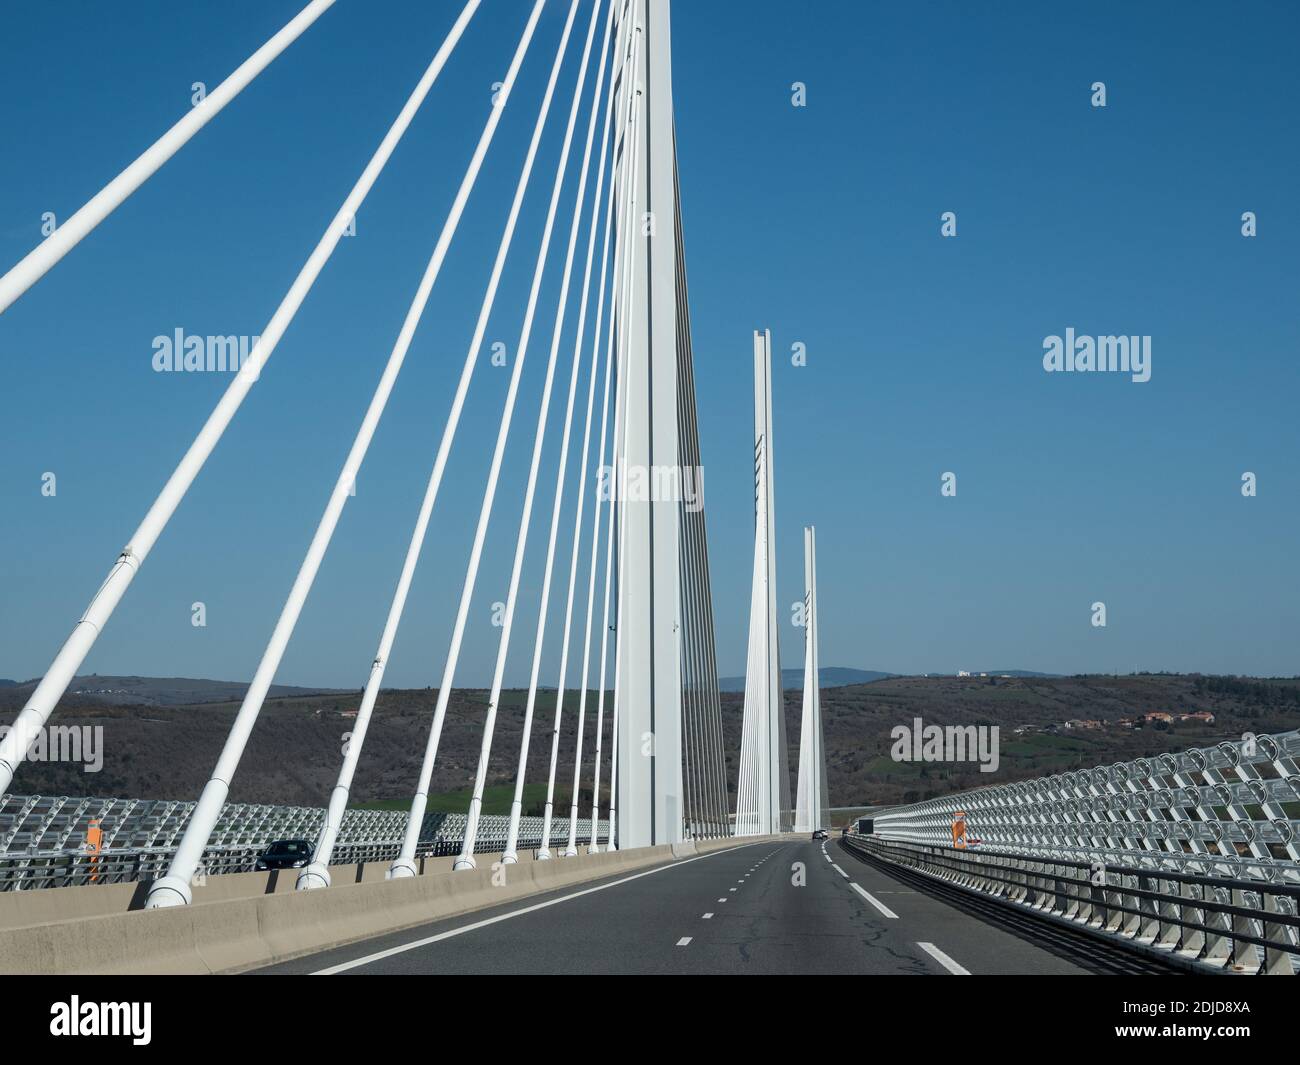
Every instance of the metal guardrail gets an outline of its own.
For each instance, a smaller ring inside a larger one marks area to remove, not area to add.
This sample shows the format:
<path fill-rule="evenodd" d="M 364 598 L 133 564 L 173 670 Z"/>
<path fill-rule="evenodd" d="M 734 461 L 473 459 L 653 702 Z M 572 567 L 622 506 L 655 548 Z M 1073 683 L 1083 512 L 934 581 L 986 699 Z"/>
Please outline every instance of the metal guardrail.
<path fill-rule="evenodd" d="M 1194 969 L 1243 974 L 1295 975 L 1300 944 L 1300 885 L 1210 876 L 1050 857 L 1037 857 L 980 847 L 974 850 L 856 835 L 848 837 L 849 846 L 867 855 L 986 896 L 1059 923 L 1083 929 L 1118 944 L 1178 961 Z"/>
<path fill-rule="evenodd" d="M 1112 865 L 1254 881 L 1300 883 L 1300 730 L 1277 735 L 1246 736 L 1243 740 L 1030 780 L 978 789 L 875 813 L 874 833 L 889 839 L 935 845 L 952 844 L 953 814 L 964 811 L 967 840 L 1013 853 L 1088 862 L 1100 859 Z"/>
<path fill-rule="evenodd" d="M 875 812 L 871 836 L 849 836 L 849 844 L 869 855 L 1147 952 L 1160 954 L 1195 968 L 1225 972 L 1295 974 L 1300 957 L 1300 730 L 1274 736 L 1246 734 L 1242 740 L 969 791 Z"/>
<path fill-rule="evenodd" d="M 176 846 L 196 805 L 192 802 L 114 798 L 0 795 L 0 853 L 58 853 L 80 845 L 93 822 L 101 828 L 103 849 L 144 850 Z M 323 820 L 325 808 L 226 803 L 211 838 L 212 848 L 255 846 L 264 841 L 286 838 L 316 838 Z M 403 835 L 407 816 L 404 811 L 351 809 L 345 812 L 339 841 L 385 840 Z M 427 813 L 421 834 L 432 839 L 441 826 L 465 815 Z"/>
<path fill-rule="evenodd" d="M 173 846 L 152 848 L 108 849 L 94 855 L 78 849 L 26 853 L 0 852 L 0 892 L 154 880 L 164 875 L 176 850 Z M 254 871 L 257 861 L 271 840 L 255 845 L 212 847 L 205 851 L 201 875 L 216 875 Z M 342 843 L 335 847 L 332 867 L 394 860 L 400 853 L 402 840 L 398 839 Z M 451 836 L 419 840 L 416 850 L 416 858 L 452 856 L 459 853 L 463 844 L 463 827 L 459 838 Z M 484 833 L 476 841 L 475 853 L 501 852 L 505 844 L 504 834 Z M 568 819 L 552 823 L 552 849 L 567 841 Z M 517 845 L 520 851 L 541 849 L 541 832 L 521 835 Z M 591 841 L 589 824 L 580 819 L 576 845 L 585 846 Z M 597 837 L 602 844 L 607 843 L 607 832 Z"/>

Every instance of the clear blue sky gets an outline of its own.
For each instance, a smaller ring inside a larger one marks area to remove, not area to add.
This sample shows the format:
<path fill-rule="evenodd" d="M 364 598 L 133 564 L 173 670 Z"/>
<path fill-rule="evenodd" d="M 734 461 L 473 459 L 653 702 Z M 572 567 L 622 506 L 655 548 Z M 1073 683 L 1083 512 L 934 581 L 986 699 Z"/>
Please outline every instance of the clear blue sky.
<path fill-rule="evenodd" d="M 788 666 L 801 660 L 787 605 L 802 596 L 802 525 L 818 526 L 823 663 L 906 672 L 1015 668 L 1061 671 L 1163 669 L 1274 674 L 1299 672 L 1296 537 L 1300 528 L 1298 111 L 1297 14 L 1291 5 L 749 3 L 675 3 L 674 82 L 720 671 L 743 673 L 751 545 L 751 329 L 773 330 L 779 589 Z M 154 374 L 151 341 L 159 333 L 258 333 L 449 27 L 459 3 L 341 2 L 0 321 L 6 415 L 0 423 L 0 677 L 39 676 L 225 385 L 218 375 Z M 526 14 L 524 2 L 487 0 L 335 258 L 86 664 L 89 671 L 241 678 L 250 677 L 396 333 Z M 295 0 L 180 3 L 10 5 L 0 46 L 0 267 L 7 268 L 39 240 L 42 212 L 65 218 L 188 108 L 191 82 L 215 84 L 298 9 Z M 567 4 L 552 0 L 453 251 L 278 680 L 359 688 L 367 674 Z M 387 683 L 432 685 L 440 674 L 507 374 L 482 363 Z M 497 640 L 489 605 L 504 596 L 556 288 L 548 284 L 458 680 L 486 685 Z M 1042 372 L 1042 339 L 1072 327 L 1082 334 L 1150 334 L 1153 379 Z M 567 97 L 560 97 L 489 337 L 514 344 Z M 550 488 L 540 499 L 508 682 L 527 680 Z M 957 212 L 958 237 L 940 238 L 941 212 Z M 1240 236 L 1242 211 L 1257 212 L 1259 237 Z M 1242 471 L 1258 474 L 1258 497 L 1240 496 Z M 1089 606 L 1105 601 L 1109 626 L 1092 628 Z M 191 602 L 207 604 L 207 628 L 190 626 Z M 957 473 L 958 496 L 940 497 L 942 472 Z M 1106 82 L 1107 107 L 1090 107 L 1092 82 Z M 58 474 L 58 496 L 41 497 L 43 472 Z M 807 344 L 808 366 L 789 365 L 793 342 Z M 794 81 L 807 83 L 807 107 L 790 105 Z M 545 682 L 556 681 L 554 637 Z"/>

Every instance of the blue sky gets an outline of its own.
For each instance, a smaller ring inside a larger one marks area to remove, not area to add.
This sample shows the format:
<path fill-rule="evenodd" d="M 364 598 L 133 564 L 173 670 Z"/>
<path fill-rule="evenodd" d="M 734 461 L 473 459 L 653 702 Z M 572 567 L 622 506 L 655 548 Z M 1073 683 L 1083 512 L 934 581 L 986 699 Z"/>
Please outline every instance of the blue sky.
<path fill-rule="evenodd" d="M 1162 669 L 1274 674 L 1298 672 L 1295 530 L 1300 527 L 1297 210 L 1297 13 L 1287 5 L 1156 4 L 1004 5 L 752 2 L 739 20 L 734 5 L 705 0 L 674 5 L 674 86 L 720 672 L 743 673 L 751 544 L 751 330 L 773 330 L 779 603 L 802 598 L 802 525 L 818 526 L 823 663 L 906 672 L 1023 668 L 1060 672 Z M 437 47 L 460 4 L 341 1 L 119 210 L 0 319 L 6 417 L 0 423 L 0 677 L 39 676 L 226 384 L 219 375 L 153 373 L 151 339 L 162 333 L 258 334 Z M 523 2 L 488 0 L 272 360 L 87 662 L 87 671 L 244 678 L 253 671 L 415 288 L 528 10 Z M 0 269 L 38 242 L 43 211 L 64 219 L 187 109 L 192 81 L 215 85 L 298 9 L 296 2 L 12 5 L 0 45 Z M 457 240 L 278 679 L 284 683 L 361 686 L 369 666 L 471 329 L 567 4 L 551 1 Z M 386 683 L 424 687 L 440 676 L 508 372 L 482 362 Z M 497 643 L 490 605 L 504 595 L 557 289 L 558 254 L 546 286 L 458 680 L 486 685 Z M 514 346 L 573 77 L 568 64 L 488 338 Z M 1152 379 L 1043 372 L 1043 337 L 1078 332 L 1152 336 Z M 544 471 L 507 682 L 526 682 L 553 474 Z M 800 662 L 801 639 L 784 612 L 785 664 Z M 1241 497 L 1242 472 L 1258 474 L 1258 497 Z M 942 212 L 957 213 L 958 236 L 940 237 Z M 1242 212 L 1257 213 L 1259 236 L 1241 237 Z M 558 640 L 551 636 L 544 681 L 554 683 Z M 1092 82 L 1106 82 L 1107 107 L 1090 106 Z M 957 497 L 940 497 L 943 472 L 957 474 Z M 207 627 L 190 625 L 192 602 L 207 604 Z M 1107 603 L 1107 628 L 1089 624 L 1096 600 Z M 790 106 L 793 82 L 807 84 L 807 107 Z M 792 343 L 807 345 L 808 366 L 790 365 Z M 58 496 L 41 496 L 44 472 L 57 473 Z"/>

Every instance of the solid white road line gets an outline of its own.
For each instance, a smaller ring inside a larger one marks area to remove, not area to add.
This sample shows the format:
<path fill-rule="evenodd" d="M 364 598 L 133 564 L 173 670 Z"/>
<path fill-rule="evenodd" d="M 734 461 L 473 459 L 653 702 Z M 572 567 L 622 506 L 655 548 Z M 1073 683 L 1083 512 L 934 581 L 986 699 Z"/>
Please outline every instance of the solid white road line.
<path fill-rule="evenodd" d="M 315 972 L 310 975 L 331 975 L 348 971 L 404 952 L 433 944 L 507 920 L 631 882 L 649 876 L 732 851 L 740 848 L 729 848 L 660 866 L 607 883 L 584 889 L 553 899 L 541 902 L 378 952 L 350 961 L 337 964 Z"/>
<path fill-rule="evenodd" d="M 956 962 L 932 943 L 924 942 L 918 942 L 918 946 L 930 955 L 952 974 L 957 975 L 972 975 L 969 971 Z"/>
<path fill-rule="evenodd" d="M 680 938 L 676 945 L 679 947 L 683 947 L 689 945 L 692 940 L 692 937 L 687 936 Z"/>
<path fill-rule="evenodd" d="M 898 915 L 891 910 L 856 883 L 852 882 L 849 884 L 853 889 L 887 918 L 893 919 L 897 919 Z"/>

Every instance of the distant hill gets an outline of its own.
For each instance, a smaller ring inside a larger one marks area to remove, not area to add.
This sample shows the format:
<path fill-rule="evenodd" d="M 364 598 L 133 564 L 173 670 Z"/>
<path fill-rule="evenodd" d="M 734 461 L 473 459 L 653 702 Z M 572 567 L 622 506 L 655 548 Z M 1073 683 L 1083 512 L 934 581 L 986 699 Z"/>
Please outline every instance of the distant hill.
<path fill-rule="evenodd" d="M 248 687 L 248 683 L 204 679 L 98 675 L 93 674 L 75 677 L 68 687 L 67 694 L 92 697 L 102 703 L 156 706 L 175 706 L 209 703 L 222 703 L 242 699 Z M 269 695 L 275 698 L 285 698 L 335 694 L 349 689 L 311 688 L 272 684 Z M 0 681 L 0 687 L 34 688 L 37 681 Z"/>
<path fill-rule="evenodd" d="M 1300 726 L 1300 680 L 1170 675 L 1052 677 L 889 677 L 862 684 L 826 686 L 820 701 L 831 806 L 861 806 L 915 801 L 948 792 L 1219 743 L 1248 732 L 1274 734 Z M 79 764 L 63 761 L 24 764 L 15 782 L 16 794 L 193 799 L 219 755 L 237 710 L 244 685 L 174 680 L 155 681 L 163 694 L 211 695 L 215 684 L 233 692 L 231 701 L 172 705 L 128 705 L 121 693 L 69 695 L 59 701 L 56 723 L 102 725 L 105 735 L 103 771 L 88 775 Z M 327 801 L 360 700 L 360 691 L 313 695 L 289 694 L 268 700 L 231 787 L 230 801 L 321 806 Z M 379 699 L 352 790 L 355 803 L 409 803 L 439 693 L 424 689 L 385 689 Z M 999 725 L 1000 762 L 996 773 L 980 773 L 977 763 L 899 762 L 892 755 L 897 725 L 913 726 L 918 716 L 928 725 Z M 472 785 L 477 770 L 488 692 L 459 688 L 451 694 L 432 783 L 434 793 L 460 792 Z M 487 778 L 488 787 L 513 787 L 528 693 L 510 688 L 501 693 Z M 733 809 L 743 718 L 743 693 L 732 691 L 721 695 L 723 751 Z M 801 693 L 791 688 L 784 697 L 791 789 L 795 791 L 801 718 Z M 578 718 L 570 698 L 562 714 L 558 780 L 571 781 Z M 551 748 L 533 727 L 526 781 L 546 782 Z M 1155 711 L 1213 713 L 1213 723 L 1181 719 L 1130 728 L 1123 724 Z M 0 687 L 0 723 L 11 721 L 27 694 L 23 685 Z M 79 677 L 72 687 L 121 688 L 133 678 Z M 535 713 L 549 725 L 554 716 L 555 693 L 539 691 Z M 587 713 L 584 758 L 589 757 L 594 718 Z M 608 752 L 610 716 L 605 714 L 605 748 Z M 586 761 L 583 791 L 590 787 Z"/>
<path fill-rule="evenodd" d="M 825 667 L 819 670 L 819 681 L 822 688 L 862 684 L 888 678 L 896 675 L 883 672 L 843 667 Z M 803 690 L 803 668 L 782 669 L 782 685 L 785 690 Z M 719 682 L 720 690 L 724 692 L 743 692 L 745 687 L 745 677 L 720 677 Z"/>
<path fill-rule="evenodd" d="M 18 682 L 13 680 L 6 679 L 0 678 L 0 687 L 10 687 L 17 686 Z"/>

